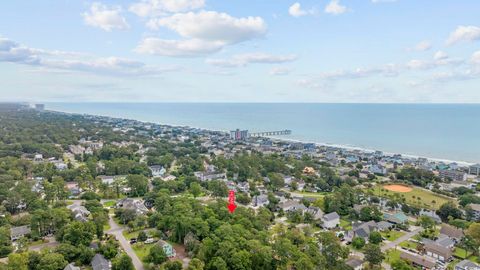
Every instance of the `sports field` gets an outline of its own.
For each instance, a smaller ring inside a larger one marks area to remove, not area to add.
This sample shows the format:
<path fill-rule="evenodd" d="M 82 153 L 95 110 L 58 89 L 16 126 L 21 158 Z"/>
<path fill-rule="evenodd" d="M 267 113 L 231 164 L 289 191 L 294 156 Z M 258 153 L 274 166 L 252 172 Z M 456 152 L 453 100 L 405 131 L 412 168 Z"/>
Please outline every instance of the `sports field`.
<path fill-rule="evenodd" d="M 455 201 L 455 199 L 451 198 L 438 194 L 432 192 L 418 187 L 401 185 L 395 184 L 389 185 L 378 185 L 368 190 L 373 192 L 374 195 L 381 197 L 392 198 L 396 197 L 401 200 L 404 199 L 406 203 L 415 206 L 423 208 L 432 209 L 437 209 L 443 204 L 449 201 Z"/>

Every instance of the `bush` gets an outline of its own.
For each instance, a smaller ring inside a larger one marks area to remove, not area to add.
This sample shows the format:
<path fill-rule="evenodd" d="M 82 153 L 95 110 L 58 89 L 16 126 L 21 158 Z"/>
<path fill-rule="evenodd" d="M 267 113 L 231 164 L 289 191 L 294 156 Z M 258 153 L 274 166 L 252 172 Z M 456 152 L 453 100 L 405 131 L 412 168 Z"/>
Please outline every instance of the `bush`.
<path fill-rule="evenodd" d="M 365 240 L 364 239 L 359 237 L 355 237 L 352 241 L 352 246 L 357 249 L 359 249 L 363 248 L 365 244 Z"/>

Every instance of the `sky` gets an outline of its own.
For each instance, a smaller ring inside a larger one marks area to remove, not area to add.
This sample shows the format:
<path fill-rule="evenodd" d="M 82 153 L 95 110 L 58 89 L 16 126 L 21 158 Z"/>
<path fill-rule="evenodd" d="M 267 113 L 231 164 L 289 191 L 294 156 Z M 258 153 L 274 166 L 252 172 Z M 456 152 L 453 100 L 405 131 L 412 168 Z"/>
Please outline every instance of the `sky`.
<path fill-rule="evenodd" d="M 346 103 L 480 103 L 480 0 L 470 0 L 284 0 L 108 0 L 94 1 L 72 0 L 8 0 L 0 2 L 0 101 L 53 102 L 323 102 Z"/>

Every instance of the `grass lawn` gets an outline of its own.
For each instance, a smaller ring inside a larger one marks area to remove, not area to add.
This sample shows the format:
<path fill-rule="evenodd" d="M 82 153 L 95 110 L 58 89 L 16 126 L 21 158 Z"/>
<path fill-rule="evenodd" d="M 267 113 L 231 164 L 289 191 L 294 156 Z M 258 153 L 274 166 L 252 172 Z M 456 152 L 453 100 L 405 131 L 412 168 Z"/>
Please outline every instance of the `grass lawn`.
<path fill-rule="evenodd" d="M 348 230 L 347 231 L 352 229 L 352 227 L 351 222 L 342 218 L 340 220 L 340 228 L 341 226 L 344 230 Z"/>
<path fill-rule="evenodd" d="M 104 225 L 103 228 L 104 232 L 108 231 L 109 229 L 110 231 L 110 227 L 111 228 L 109 223 L 108 223 Z"/>
<path fill-rule="evenodd" d="M 143 261 L 146 256 L 148 256 L 150 249 L 154 244 L 135 243 L 135 244 L 132 245 L 132 248 L 139 258 L 139 259 Z"/>
<path fill-rule="evenodd" d="M 399 244 L 400 246 L 405 248 L 410 249 L 416 250 L 418 245 L 417 243 L 410 241 L 406 240 L 408 241 L 405 241 Z"/>
<path fill-rule="evenodd" d="M 454 251 L 453 256 L 458 257 L 456 258 L 464 259 L 469 257 L 472 253 L 470 252 L 466 252 L 466 250 L 458 247 L 456 247 Z"/>
<path fill-rule="evenodd" d="M 292 193 L 292 195 L 297 195 L 306 197 L 321 198 L 322 198 L 326 195 L 322 193 L 313 192 L 299 191 L 295 191 L 290 193 Z"/>
<path fill-rule="evenodd" d="M 390 264 L 395 261 L 400 259 L 401 250 L 392 249 L 388 251 L 387 252 L 385 255 L 385 260 L 383 260 L 389 264 Z"/>
<path fill-rule="evenodd" d="M 382 237 L 384 237 L 389 241 L 394 241 L 405 234 L 404 232 L 400 231 L 393 230 L 391 231 L 381 232 Z"/>
<path fill-rule="evenodd" d="M 103 206 L 106 207 L 111 207 L 115 206 L 116 202 L 112 200 L 113 201 L 108 201 L 104 202 Z"/>
<path fill-rule="evenodd" d="M 408 192 L 397 192 L 391 191 L 384 189 L 382 185 L 376 185 L 376 186 L 367 190 L 373 192 L 374 195 L 387 198 L 395 196 L 400 196 L 400 198 L 405 198 L 406 203 L 416 206 L 426 208 L 433 209 L 437 209 L 443 204 L 449 201 L 456 201 L 452 198 L 451 198 L 437 194 L 421 188 L 412 186 L 412 191 Z"/>

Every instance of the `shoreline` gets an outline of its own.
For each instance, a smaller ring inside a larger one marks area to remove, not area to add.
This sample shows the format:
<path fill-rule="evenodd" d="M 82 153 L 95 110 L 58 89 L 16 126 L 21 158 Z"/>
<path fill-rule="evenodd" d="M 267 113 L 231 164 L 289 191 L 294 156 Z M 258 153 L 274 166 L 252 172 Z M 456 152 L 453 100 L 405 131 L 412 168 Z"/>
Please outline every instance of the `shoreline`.
<path fill-rule="evenodd" d="M 462 161 L 442 158 L 429 157 L 420 155 L 389 152 L 361 147 L 346 145 L 337 144 L 331 143 L 317 142 L 294 139 L 274 137 L 265 137 L 276 141 L 285 142 L 312 143 L 318 146 L 332 147 L 342 149 L 352 150 L 356 150 L 369 153 L 377 151 L 382 151 L 384 155 L 392 156 L 398 154 L 404 157 L 415 159 L 421 158 L 425 158 L 429 161 L 435 162 L 452 163 L 456 163 L 462 166 L 469 166 L 477 163 L 474 162 Z M 119 117 L 110 116 L 106 115 L 100 115 L 85 113 L 79 113 L 62 111 L 52 110 L 44 110 L 48 112 L 61 113 L 75 115 L 79 115 L 99 117 L 106 117 L 116 119 L 136 121 L 148 124 L 154 124 L 172 127 L 177 127 L 197 129 L 206 131 L 217 132 L 223 132 L 229 134 L 230 130 L 217 130 L 200 127 L 193 126 L 189 125 L 184 125 L 146 121 L 135 119 Z"/>

